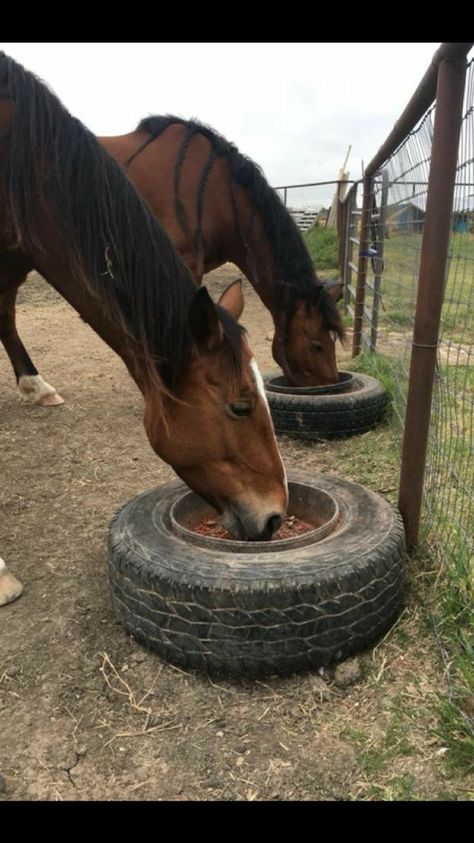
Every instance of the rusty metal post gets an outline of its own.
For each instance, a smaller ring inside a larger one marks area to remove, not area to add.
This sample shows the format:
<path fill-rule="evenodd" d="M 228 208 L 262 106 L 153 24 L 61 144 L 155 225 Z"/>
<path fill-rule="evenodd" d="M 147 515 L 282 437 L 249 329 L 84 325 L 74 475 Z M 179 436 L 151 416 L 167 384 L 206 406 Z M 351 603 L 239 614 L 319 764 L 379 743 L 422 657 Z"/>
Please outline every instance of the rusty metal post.
<path fill-rule="evenodd" d="M 338 250 L 338 262 L 340 277 L 343 280 L 344 272 L 347 233 L 347 213 L 348 203 L 341 201 L 338 197 L 337 204 L 337 220 Z"/>
<path fill-rule="evenodd" d="M 431 404 L 449 239 L 462 111 L 466 68 L 466 58 L 450 58 L 439 61 L 435 119 L 422 246 L 406 414 L 400 480 L 399 507 L 404 521 L 408 546 L 412 547 L 417 541 L 422 500 L 424 474 L 431 409 Z"/>
<path fill-rule="evenodd" d="M 389 178 L 388 171 L 385 167 L 381 172 L 382 182 L 382 187 L 379 206 L 379 216 L 376 225 L 376 240 L 377 256 L 371 260 L 374 271 L 373 294 L 370 345 L 371 352 L 375 352 L 378 335 L 378 321 L 381 298 L 380 292 L 382 275 L 384 270 L 385 225 L 385 215 L 388 196 L 389 184 Z"/>
<path fill-rule="evenodd" d="M 352 259 L 353 245 L 352 241 L 353 227 L 355 232 L 355 227 L 353 223 L 354 211 L 356 207 L 357 183 L 354 183 L 346 196 L 344 200 L 346 206 L 346 232 L 345 245 L 343 281 L 344 287 L 344 305 L 347 310 L 351 301 L 350 281 L 351 279 L 351 269 L 350 264 Z"/>
<path fill-rule="evenodd" d="M 370 220 L 372 208 L 372 196 L 373 178 L 365 174 L 363 182 L 363 198 L 358 262 L 357 281 L 354 308 L 353 342 L 352 345 L 352 357 L 356 356 L 360 353 L 365 297 L 367 266 L 370 232 Z"/>

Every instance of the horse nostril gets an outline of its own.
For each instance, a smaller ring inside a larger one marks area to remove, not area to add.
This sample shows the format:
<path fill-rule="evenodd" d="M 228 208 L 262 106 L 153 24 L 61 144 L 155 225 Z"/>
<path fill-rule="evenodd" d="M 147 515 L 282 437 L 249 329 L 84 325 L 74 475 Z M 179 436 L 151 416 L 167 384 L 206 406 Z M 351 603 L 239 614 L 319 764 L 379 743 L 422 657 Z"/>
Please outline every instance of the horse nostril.
<path fill-rule="evenodd" d="M 270 517 L 267 521 L 267 530 L 270 536 L 279 529 L 282 523 L 282 519 L 279 514 L 275 514 Z"/>

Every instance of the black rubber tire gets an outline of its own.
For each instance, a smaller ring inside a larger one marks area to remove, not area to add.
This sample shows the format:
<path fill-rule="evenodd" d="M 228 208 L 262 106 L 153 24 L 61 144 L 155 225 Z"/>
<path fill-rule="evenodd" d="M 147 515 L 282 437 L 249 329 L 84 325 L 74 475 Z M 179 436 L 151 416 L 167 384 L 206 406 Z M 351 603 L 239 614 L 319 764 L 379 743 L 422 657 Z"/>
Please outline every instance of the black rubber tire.
<path fill-rule="evenodd" d="M 389 402 L 389 397 L 381 383 L 371 376 L 354 372 L 352 374 L 358 387 L 357 391 L 345 393 L 322 395 L 278 393 L 267 389 L 266 393 L 276 432 L 307 440 L 329 439 L 350 436 L 363 433 L 374 428 L 383 417 Z M 274 373 L 264 375 L 264 381 L 274 377 Z"/>
<path fill-rule="evenodd" d="M 114 605 L 118 618 L 136 639 L 172 663 L 221 675 L 259 676 L 270 673 L 286 674 L 339 661 L 376 643 L 396 620 L 403 602 L 405 539 L 401 518 L 397 510 L 377 494 L 364 487 L 333 476 L 292 472 L 289 479 L 311 484 L 335 496 L 342 516 L 335 532 L 318 542 L 291 550 L 268 552 L 240 553 L 218 552 L 192 545 L 170 531 L 168 509 L 185 487 L 177 482 L 149 491 L 126 504 L 111 521 L 109 532 L 109 571 Z"/>

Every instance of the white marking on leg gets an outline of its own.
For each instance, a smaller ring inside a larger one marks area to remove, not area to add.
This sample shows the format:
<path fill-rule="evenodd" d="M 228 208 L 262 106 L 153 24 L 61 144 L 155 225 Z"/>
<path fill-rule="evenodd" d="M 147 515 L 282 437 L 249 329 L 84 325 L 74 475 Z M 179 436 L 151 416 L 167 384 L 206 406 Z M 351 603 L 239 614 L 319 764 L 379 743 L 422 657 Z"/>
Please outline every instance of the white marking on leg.
<path fill-rule="evenodd" d="M 0 557 L 0 572 L 6 568 L 6 565 L 3 559 L 3 558 Z"/>
<path fill-rule="evenodd" d="M 49 384 L 39 375 L 22 375 L 19 379 L 17 387 L 17 392 L 21 400 L 30 403 L 38 404 L 44 406 L 51 406 L 63 404 L 65 402 L 56 391 L 54 387 Z"/>
<path fill-rule="evenodd" d="M 256 360 L 253 357 L 250 362 L 250 366 L 254 375 L 255 380 L 258 392 L 265 404 L 273 426 L 273 422 L 271 418 L 271 413 L 265 389 L 263 378 L 258 367 Z M 284 476 L 285 487 L 288 495 L 288 484 L 286 470 L 283 460 L 279 451 L 277 448 L 279 454 Z"/>

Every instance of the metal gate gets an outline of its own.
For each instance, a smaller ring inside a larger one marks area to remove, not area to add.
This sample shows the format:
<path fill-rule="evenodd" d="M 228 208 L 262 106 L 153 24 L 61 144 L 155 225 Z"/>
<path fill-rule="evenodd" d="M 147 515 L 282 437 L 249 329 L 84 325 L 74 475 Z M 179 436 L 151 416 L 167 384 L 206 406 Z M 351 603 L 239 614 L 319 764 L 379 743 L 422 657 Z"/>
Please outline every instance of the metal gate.
<path fill-rule="evenodd" d="M 357 208 L 357 192 L 360 182 L 353 185 L 346 198 L 344 241 L 342 275 L 344 287 L 344 305 L 355 321 L 358 304 L 362 311 L 362 319 L 357 340 L 359 347 L 363 345 L 371 351 L 376 351 L 378 316 L 382 298 L 381 285 L 384 265 L 385 215 L 389 185 L 388 173 L 385 169 L 375 175 L 371 186 L 370 209 L 367 223 L 362 221 L 362 209 Z M 360 257 L 368 259 L 364 262 L 365 269 L 364 296 L 362 303 L 360 299 L 361 290 L 358 282 L 361 266 Z"/>

